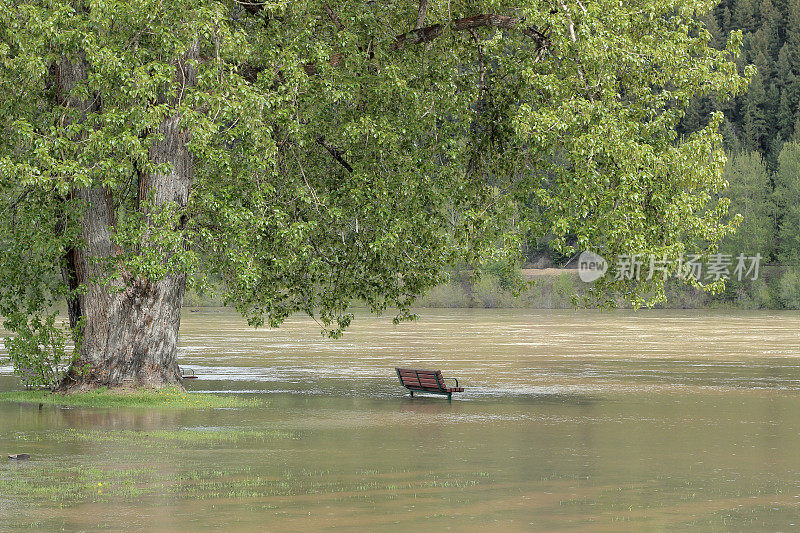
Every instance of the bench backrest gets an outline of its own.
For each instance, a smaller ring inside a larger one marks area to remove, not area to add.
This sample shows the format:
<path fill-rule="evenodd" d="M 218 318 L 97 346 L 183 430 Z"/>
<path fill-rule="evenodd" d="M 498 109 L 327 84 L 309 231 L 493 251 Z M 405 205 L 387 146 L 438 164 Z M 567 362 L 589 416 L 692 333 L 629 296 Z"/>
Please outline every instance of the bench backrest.
<path fill-rule="evenodd" d="M 403 386 L 409 388 L 444 390 L 446 387 L 440 370 L 427 370 L 400 368 L 396 368 L 398 378 Z"/>

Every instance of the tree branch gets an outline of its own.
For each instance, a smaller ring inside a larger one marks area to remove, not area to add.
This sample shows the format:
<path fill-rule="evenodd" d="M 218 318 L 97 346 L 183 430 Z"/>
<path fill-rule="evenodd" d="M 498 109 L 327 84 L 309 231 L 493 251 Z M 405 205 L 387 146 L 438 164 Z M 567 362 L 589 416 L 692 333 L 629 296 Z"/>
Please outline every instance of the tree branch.
<path fill-rule="evenodd" d="M 419 0 L 419 6 L 418 15 L 415 23 L 414 30 L 419 29 L 423 27 L 426 16 L 429 3 L 429 0 Z"/>
<path fill-rule="evenodd" d="M 564 1 L 565 0 L 559 0 L 559 3 L 567 18 L 568 28 L 570 35 L 571 40 L 573 43 L 577 43 L 577 39 L 575 29 L 575 25 L 568 8 Z M 582 67 L 580 59 L 576 57 L 576 63 L 579 77 L 584 86 L 587 90 L 585 78 Z M 583 8 L 582 4 L 578 4 Z"/>
<path fill-rule="evenodd" d="M 347 162 L 343 157 L 343 153 L 338 149 L 327 142 L 323 136 L 319 136 L 316 140 L 318 144 L 326 149 L 348 172 L 353 173 L 354 171 L 353 169 Z"/>
<path fill-rule="evenodd" d="M 324 10 L 332 22 L 333 22 L 337 29 L 337 31 L 341 31 L 345 28 L 339 17 L 333 11 L 330 7 L 327 2 L 322 2 L 322 6 Z"/>
<path fill-rule="evenodd" d="M 523 21 L 515 17 L 490 14 L 483 14 L 451 21 L 448 26 L 452 25 L 454 31 L 464 31 L 481 27 L 493 27 L 511 30 L 517 30 L 535 41 L 538 48 L 543 49 L 549 47 L 550 43 L 547 36 L 533 27 L 517 28 Z M 395 37 L 395 42 L 391 48 L 395 50 L 400 49 L 407 45 L 414 45 L 429 42 L 441 35 L 445 27 L 442 23 L 415 29 Z"/>
<path fill-rule="evenodd" d="M 472 28 L 468 30 L 471 35 L 475 41 L 477 46 L 478 53 L 479 67 L 479 80 L 481 95 L 483 95 L 483 91 L 485 90 L 485 68 L 480 40 L 476 31 Z M 480 96 L 482 101 L 483 96 Z"/>
<path fill-rule="evenodd" d="M 415 45 L 429 42 L 440 36 L 446 27 L 450 27 L 457 31 L 467 31 L 482 27 L 492 27 L 520 32 L 534 41 L 537 48 L 537 62 L 551 45 L 547 31 L 543 32 L 531 26 L 521 26 L 523 20 L 515 17 L 490 14 L 482 14 L 475 16 L 457 19 L 445 24 L 436 24 L 415 29 L 395 37 L 395 42 L 391 45 L 391 50 L 399 50 L 408 45 Z M 263 68 L 257 68 L 247 65 L 240 65 L 239 70 L 241 75 L 250 82 L 254 81 Z M 306 74 L 310 76 L 318 74 L 320 69 L 314 62 L 303 65 Z M 342 63 L 343 53 L 331 54 L 329 62 L 333 67 Z M 339 19 L 326 3 L 323 7 L 334 22 Z M 252 0 L 236 0 L 244 5 L 261 5 Z M 428 1 L 421 0 L 421 6 Z"/>
<path fill-rule="evenodd" d="M 573 20 L 569 13 L 569 10 L 563 0 L 559 0 L 560 5 L 562 9 L 565 13 L 567 18 L 568 24 L 568 29 L 570 33 L 570 38 L 573 43 L 577 42 L 576 34 Z"/>
<path fill-rule="evenodd" d="M 233 0 L 237 3 L 243 6 L 249 13 L 253 14 L 257 14 L 262 10 L 264 6 L 263 2 L 256 0 Z"/>

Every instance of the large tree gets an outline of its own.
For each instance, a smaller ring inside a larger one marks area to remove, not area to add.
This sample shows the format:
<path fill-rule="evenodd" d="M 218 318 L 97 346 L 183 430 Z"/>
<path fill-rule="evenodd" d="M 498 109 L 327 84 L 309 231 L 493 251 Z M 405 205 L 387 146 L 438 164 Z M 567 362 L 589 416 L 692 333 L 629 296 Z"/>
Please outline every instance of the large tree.
<path fill-rule="evenodd" d="M 0 12 L 0 226 L 0 310 L 12 335 L 6 341 L 17 369 L 44 377 L 65 355 L 70 334 L 77 346 L 60 388 L 179 384 L 175 349 L 186 284 L 203 288 L 210 278 L 221 283 L 224 298 L 255 323 L 276 325 L 295 311 L 317 316 L 334 335 L 350 322 L 350 301 L 365 301 L 375 313 L 392 307 L 404 319 L 415 297 L 441 280 L 442 269 L 456 259 L 479 264 L 489 253 L 513 259 L 521 234 L 550 235 L 563 250 L 591 248 L 601 253 L 654 253 L 676 258 L 688 245 L 715 241 L 724 233 L 719 116 L 690 137 L 678 138 L 675 128 L 690 100 L 699 95 L 725 100 L 745 86 L 733 63 L 740 38 L 736 34 L 722 52 L 709 47 L 710 35 L 695 16 L 710 10 L 714 2 L 694 0 L 360 1 L 274 0 L 3 0 Z M 69 321 L 57 320 L 59 300 L 66 301 Z"/>

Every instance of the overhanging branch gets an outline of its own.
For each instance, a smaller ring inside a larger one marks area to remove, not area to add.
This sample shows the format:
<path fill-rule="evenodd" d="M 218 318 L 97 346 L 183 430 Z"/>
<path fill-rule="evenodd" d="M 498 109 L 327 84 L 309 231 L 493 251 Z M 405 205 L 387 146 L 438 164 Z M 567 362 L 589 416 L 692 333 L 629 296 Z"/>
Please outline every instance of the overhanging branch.
<path fill-rule="evenodd" d="M 537 49 L 537 62 L 551 46 L 548 34 L 530 26 L 523 26 L 524 19 L 508 16 L 489 14 L 481 14 L 474 16 L 457 19 L 444 24 L 436 24 L 418 28 L 396 36 L 391 50 L 400 50 L 407 46 L 416 45 L 432 41 L 441 35 L 445 29 L 452 29 L 456 31 L 468 31 L 483 27 L 491 27 L 520 32 L 534 41 Z M 250 82 L 254 81 L 262 69 L 252 67 L 248 65 L 241 65 L 239 70 L 241 75 Z M 257 13 L 264 5 L 256 0 L 236 0 L 253 13 Z M 338 30 L 342 30 L 341 21 L 326 2 L 323 8 Z M 320 69 L 315 63 L 307 63 L 303 67 L 307 75 L 312 76 L 318 74 Z M 343 53 L 332 54 L 329 60 L 330 65 L 336 66 L 342 63 Z M 424 0 L 420 4 L 421 9 L 418 16 L 423 17 L 423 6 L 427 7 Z"/>
<path fill-rule="evenodd" d="M 481 27 L 490 27 L 518 31 L 534 40 L 538 48 L 543 49 L 549 47 L 550 43 L 547 35 L 532 27 L 519 27 L 524 20 L 515 17 L 491 14 L 483 14 L 454 20 L 447 24 L 436 24 L 412 30 L 406 33 L 396 36 L 392 49 L 400 49 L 407 45 L 415 45 L 430 42 L 442 34 L 445 28 L 451 27 L 456 31 L 466 31 Z"/>
<path fill-rule="evenodd" d="M 415 29 L 395 37 L 395 41 L 391 47 L 392 50 L 399 50 L 408 45 L 416 45 L 429 42 L 440 36 L 446 28 L 451 27 L 456 31 L 472 31 L 476 28 L 485 27 L 494 27 L 509 30 L 518 31 L 530 38 L 537 44 L 537 61 L 550 46 L 549 35 L 529 26 L 520 27 L 523 21 L 514 17 L 490 14 L 484 14 L 475 16 L 457 19 L 445 25 L 441 24 L 436 24 L 421 28 Z M 318 74 L 319 68 L 316 63 L 306 63 L 303 68 L 309 76 Z M 332 54 L 329 60 L 329 64 L 336 66 L 340 64 L 343 57 L 342 53 Z"/>

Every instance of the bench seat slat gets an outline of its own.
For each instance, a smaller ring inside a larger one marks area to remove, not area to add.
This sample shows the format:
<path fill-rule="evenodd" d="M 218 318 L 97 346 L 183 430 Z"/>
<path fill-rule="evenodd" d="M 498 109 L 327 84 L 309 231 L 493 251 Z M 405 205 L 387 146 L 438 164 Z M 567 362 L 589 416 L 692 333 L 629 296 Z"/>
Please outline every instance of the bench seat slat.
<path fill-rule="evenodd" d="M 445 382 L 440 370 L 425 370 L 402 368 L 396 368 L 397 375 L 402 385 L 413 392 L 414 391 L 442 394 L 447 395 L 449 400 L 451 394 L 455 392 L 464 392 L 464 387 L 448 387 Z"/>
<path fill-rule="evenodd" d="M 430 392 L 446 392 L 444 393 L 453 392 L 463 392 L 465 388 L 461 387 L 448 387 L 450 388 L 442 387 L 441 389 L 437 387 L 422 387 L 412 386 L 407 388 L 421 391 Z"/>
<path fill-rule="evenodd" d="M 417 378 L 416 376 L 407 376 L 406 379 L 410 379 L 414 380 L 418 379 L 421 381 L 426 381 L 437 382 L 441 381 L 435 376 L 431 376 L 421 375 Z"/>

